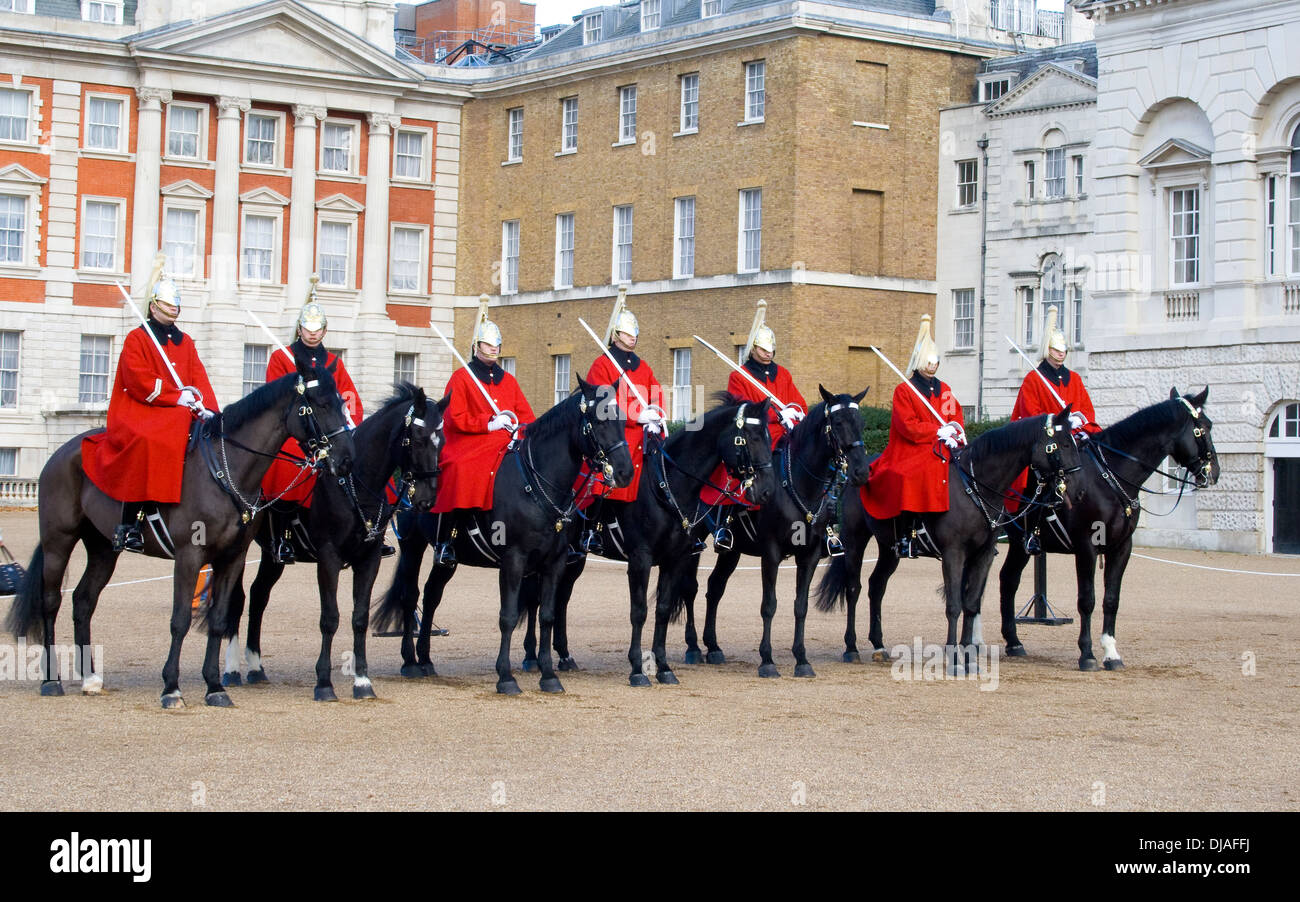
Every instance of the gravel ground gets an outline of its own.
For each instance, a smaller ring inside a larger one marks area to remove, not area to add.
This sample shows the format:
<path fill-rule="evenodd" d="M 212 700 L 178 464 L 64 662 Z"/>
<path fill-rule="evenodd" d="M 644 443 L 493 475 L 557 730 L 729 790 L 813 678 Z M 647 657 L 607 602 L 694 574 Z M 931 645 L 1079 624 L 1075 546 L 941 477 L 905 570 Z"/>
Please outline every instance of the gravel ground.
<path fill-rule="evenodd" d="M 571 809 L 660 810 L 1251 810 L 1300 808 L 1300 670 L 1293 642 L 1300 633 L 1300 559 L 1148 549 L 1152 557 L 1210 568 L 1291 574 L 1230 573 L 1135 558 L 1128 569 L 1117 632 L 1125 671 L 1082 673 L 1077 670 L 1077 626 L 1019 628 L 1030 658 L 997 661 L 996 682 L 902 679 L 889 664 L 841 664 L 844 615 L 809 612 L 807 647 L 817 678 L 794 679 L 791 653 L 793 569 L 782 570 L 773 643 L 781 680 L 757 678 L 760 578 L 755 567 L 737 571 L 721 607 L 718 633 L 729 664 L 684 666 L 681 624 L 670 628 L 669 654 L 682 685 L 638 690 L 627 686 L 628 594 L 622 566 L 593 562 L 577 586 L 570 614 L 571 649 L 584 670 L 562 675 L 566 694 L 542 695 L 535 674 L 517 674 L 525 694 L 509 699 L 495 694 L 496 575 L 462 567 L 436 619 L 452 635 L 433 640 L 438 678 L 401 679 L 397 638 L 370 638 L 370 662 L 379 700 L 355 703 L 339 667 L 350 642 L 350 574 L 344 573 L 343 628 L 334 643 L 336 705 L 311 701 L 319 639 L 314 566 L 290 567 L 272 598 L 262 641 L 270 684 L 232 688 L 233 710 L 202 706 L 202 636 L 191 631 L 182 660 L 182 686 L 191 708 L 163 712 L 158 703 L 170 612 L 170 569 L 165 562 L 126 555 L 101 601 L 92 636 L 104 649 L 105 694 L 41 699 L 34 682 L 0 681 L 1 808 L 8 810 L 410 810 Z M 937 561 L 911 561 L 900 566 L 885 602 L 885 644 L 942 643 L 945 632 Z M 5 512 L 0 521 L 6 543 L 26 565 L 37 537 L 33 512 Z M 1053 557 L 1048 596 L 1073 614 L 1073 568 Z M 999 637 L 995 595 L 988 593 L 986 638 Z M 58 640 L 72 642 L 70 599 L 59 614 Z M 383 591 L 395 566 L 389 559 L 376 586 Z"/>

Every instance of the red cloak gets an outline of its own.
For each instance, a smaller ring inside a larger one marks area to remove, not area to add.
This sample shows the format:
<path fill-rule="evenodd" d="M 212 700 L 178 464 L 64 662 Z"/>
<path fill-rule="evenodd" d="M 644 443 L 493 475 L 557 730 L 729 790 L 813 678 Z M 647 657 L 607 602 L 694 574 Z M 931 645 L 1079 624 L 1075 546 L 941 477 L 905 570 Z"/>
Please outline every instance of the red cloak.
<path fill-rule="evenodd" d="M 626 377 L 621 377 L 616 367 L 604 354 L 593 361 L 585 380 L 592 385 L 617 385 L 617 400 L 626 417 L 625 435 L 633 465 L 633 477 L 626 487 L 614 489 L 602 483 L 593 483 L 590 494 L 604 497 L 612 501 L 631 501 L 636 499 L 642 467 L 644 427 L 635 421 L 642 409 L 642 404 L 628 387 L 627 380 L 631 381 L 650 405 L 664 407 L 663 390 L 645 359 L 636 358 L 640 362 L 633 370 L 625 367 Z M 585 481 L 588 468 L 585 463 L 579 478 L 579 485 Z M 621 356 L 628 356 L 625 352 L 613 351 Z"/>
<path fill-rule="evenodd" d="M 186 446 L 194 415 L 188 407 L 176 406 L 181 395 L 153 343 L 142 326 L 129 332 L 124 341 L 107 413 L 106 432 L 90 436 L 82 441 L 83 468 L 88 478 L 107 495 L 122 502 L 176 503 L 180 501 Z M 217 398 L 191 339 L 172 326 L 164 349 L 182 383 L 199 389 L 206 409 L 217 412 Z"/>
<path fill-rule="evenodd" d="M 889 441 L 882 455 L 872 464 L 868 483 L 860 492 L 865 509 L 876 520 L 890 519 L 905 511 L 917 513 L 947 511 L 949 506 L 949 458 L 947 446 L 937 440 L 936 433 L 941 425 L 908 385 L 900 384 L 894 391 Z M 948 420 L 964 425 L 962 409 L 946 383 L 933 379 L 938 389 L 932 388 L 926 394 L 931 406 Z"/>
<path fill-rule="evenodd" d="M 762 381 L 769 391 L 784 403 L 797 405 L 806 413 L 808 404 L 795 386 L 788 370 L 778 364 L 772 363 L 775 373 L 770 379 L 757 375 L 747 366 L 749 374 Z M 740 399 L 756 403 L 768 400 L 767 395 L 738 372 L 732 371 L 727 384 L 727 392 Z M 773 450 L 787 431 L 780 420 L 778 408 L 773 404 L 769 409 L 768 424 Z M 700 492 L 700 500 L 706 505 L 710 506 L 720 503 L 733 504 L 737 502 L 722 495 L 719 490 L 706 485 Z M 734 489 L 735 485 L 728 485 L 729 479 L 725 466 L 720 463 L 711 475 L 710 480 L 714 485 Z"/>
<path fill-rule="evenodd" d="M 1053 383 L 1053 387 L 1062 400 L 1075 411 L 1087 418 L 1082 430 L 1091 435 L 1101 431 L 1101 427 L 1094 423 L 1095 411 L 1089 395 L 1078 373 L 1061 366 L 1059 371 L 1044 360 L 1037 369 Z M 1057 415 L 1062 408 L 1039 375 L 1031 370 L 1024 378 L 1010 417 L 1012 421 L 1046 414 Z M 1028 472 L 1027 468 L 1017 477 L 1010 490 L 1023 496 L 1027 488 Z M 1010 497 L 1006 502 L 1007 511 L 1014 513 L 1019 507 L 1019 501 Z"/>

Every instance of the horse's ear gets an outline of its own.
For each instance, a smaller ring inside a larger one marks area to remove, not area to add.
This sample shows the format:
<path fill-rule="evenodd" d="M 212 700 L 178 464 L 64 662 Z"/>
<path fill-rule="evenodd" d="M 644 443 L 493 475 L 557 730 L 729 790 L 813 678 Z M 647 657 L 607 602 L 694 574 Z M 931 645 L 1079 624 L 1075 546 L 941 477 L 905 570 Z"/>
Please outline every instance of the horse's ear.
<path fill-rule="evenodd" d="M 854 402 L 860 404 L 865 397 L 869 393 L 870 386 L 866 387 L 868 388 L 864 388 L 862 392 L 858 394 L 853 396 Z"/>
<path fill-rule="evenodd" d="M 422 387 L 416 386 L 414 391 L 413 402 L 414 406 L 423 409 L 427 403 L 427 398 Z"/>
<path fill-rule="evenodd" d="M 1052 421 L 1054 425 L 1063 427 L 1068 425 L 1070 415 L 1072 411 L 1072 403 L 1068 403 L 1058 414 L 1054 415 Z"/>
<path fill-rule="evenodd" d="M 1181 396 L 1176 388 L 1176 387 L 1172 387 L 1169 396 L 1169 400 L 1176 400 Z"/>
<path fill-rule="evenodd" d="M 448 391 L 446 395 L 436 403 L 440 413 L 444 413 L 451 401 L 452 397 L 452 392 Z"/>
<path fill-rule="evenodd" d="M 822 398 L 828 405 L 833 403 L 835 396 L 828 392 L 823 385 L 819 383 L 818 389 Z"/>
<path fill-rule="evenodd" d="M 592 397 L 592 386 L 584 380 L 581 376 L 575 374 L 579 391 L 589 398 Z"/>
<path fill-rule="evenodd" d="M 1199 408 L 1204 405 L 1208 397 L 1209 388 L 1208 383 L 1204 390 L 1192 399 L 1193 406 Z"/>

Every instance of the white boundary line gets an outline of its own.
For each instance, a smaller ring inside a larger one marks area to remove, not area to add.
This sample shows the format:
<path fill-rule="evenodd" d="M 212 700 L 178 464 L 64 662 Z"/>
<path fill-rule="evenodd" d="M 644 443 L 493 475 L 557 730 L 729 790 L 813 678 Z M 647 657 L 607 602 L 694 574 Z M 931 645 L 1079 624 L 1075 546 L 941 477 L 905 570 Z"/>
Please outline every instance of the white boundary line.
<path fill-rule="evenodd" d="M 1300 573 L 1289 573 L 1262 571 L 1244 570 L 1225 568 L 1220 568 L 1168 560 L 1133 552 L 1131 556 L 1168 564 L 1218 572 L 1252 575 L 1300 577 Z"/>

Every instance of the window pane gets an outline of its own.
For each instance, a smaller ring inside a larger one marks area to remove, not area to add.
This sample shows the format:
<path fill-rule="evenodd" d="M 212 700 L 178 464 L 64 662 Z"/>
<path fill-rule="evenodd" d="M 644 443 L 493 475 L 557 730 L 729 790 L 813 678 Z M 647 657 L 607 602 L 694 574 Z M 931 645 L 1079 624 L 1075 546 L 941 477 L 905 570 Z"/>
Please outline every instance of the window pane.
<path fill-rule="evenodd" d="M 275 165 L 275 148 L 277 124 L 277 117 L 250 114 L 247 118 L 246 131 L 246 162 L 261 165 Z"/>
<path fill-rule="evenodd" d="M 1046 151 L 1046 171 L 1045 188 L 1047 197 L 1065 197 L 1065 148 L 1054 148 Z"/>
<path fill-rule="evenodd" d="M 557 243 L 556 276 L 555 276 L 556 288 L 567 288 L 573 286 L 574 234 L 574 213 L 557 215 L 556 223 Z"/>
<path fill-rule="evenodd" d="M 88 105 L 89 123 L 87 138 L 88 148 L 116 151 L 119 147 L 120 121 L 122 101 L 95 98 L 91 98 Z"/>
<path fill-rule="evenodd" d="M 21 196 L 9 195 L 0 195 L 0 262 L 15 263 L 24 263 L 24 243 L 27 199 Z"/>
<path fill-rule="evenodd" d="M 629 86 L 620 89 L 620 141 L 634 141 L 636 137 L 636 114 L 637 92 L 636 86 Z"/>
<path fill-rule="evenodd" d="M 557 355 L 553 357 L 555 378 L 554 383 L 554 403 L 558 403 L 568 397 L 570 390 L 570 355 Z"/>
<path fill-rule="evenodd" d="M 196 159 L 199 155 L 200 111 L 194 108 L 168 106 L 168 155 Z"/>
<path fill-rule="evenodd" d="M 672 419 L 680 421 L 688 420 L 692 417 L 691 348 L 679 348 L 673 350 L 673 388 Z"/>
<path fill-rule="evenodd" d="M 746 69 L 746 120 L 755 120 L 764 118 L 765 112 L 765 62 L 759 61 L 747 64 Z"/>
<path fill-rule="evenodd" d="M 742 271 L 750 272 L 759 270 L 761 262 L 761 189 L 747 189 L 741 191 L 742 205 Z"/>
<path fill-rule="evenodd" d="M 26 91 L 0 90 L 0 140 L 28 141 L 29 108 L 31 93 Z"/>
<path fill-rule="evenodd" d="M 562 114 L 563 118 L 562 131 L 562 150 L 567 151 L 577 150 L 578 106 L 578 98 L 565 98 L 562 102 Z"/>
<path fill-rule="evenodd" d="M 348 264 L 350 240 L 350 224 L 344 223 L 322 222 L 320 233 L 320 260 L 318 270 L 321 277 L 321 284 L 329 286 L 346 287 L 348 280 Z"/>
<path fill-rule="evenodd" d="M 420 178 L 423 173 L 423 142 L 424 134 L 419 132 L 399 131 L 397 135 L 396 148 L 395 175 L 402 178 Z"/>
<path fill-rule="evenodd" d="M 190 276 L 196 274 L 196 256 L 198 244 L 198 212 L 191 210 L 167 209 L 165 213 L 164 226 L 164 248 L 167 271 L 173 276 Z"/>
<path fill-rule="evenodd" d="M 966 160 L 957 162 L 958 172 L 958 196 L 957 201 L 959 206 L 973 206 L 977 201 L 978 175 L 978 160 Z"/>
<path fill-rule="evenodd" d="M 675 277 L 682 278 L 693 276 L 694 272 L 695 242 L 695 197 L 676 198 L 676 232 Z"/>
<path fill-rule="evenodd" d="M 260 281 L 271 281 L 273 277 L 273 268 L 276 241 L 275 228 L 276 221 L 274 217 L 247 215 L 244 219 L 243 278 L 247 280 Z"/>
<path fill-rule="evenodd" d="M 349 172 L 351 167 L 353 127 L 346 125 L 325 123 L 322 133 L 322 160 L 321 167 L 322 171 Z"/>
<path fill-rule="evenodd" d="M 81 340 L 79 384 L 79 403 L 99 403 L 107 400 L 109 391 L 108 377 L 111 339 L 106 336 L 92 336 L 82 335 Z"/>
<path fill-rule="evenodd" d="M 243 395 L 247 394 L 264 384 L 269 354 L 269 346 L 245 344 L 243 350 Z"/>
<path fill-rule="evenodd" d="M 955 348 L 970 348 L 974 346 L 974 289 L 962 289 L 953 291 L 954 344 Z"/>
<path fill-rule="evenodd" d="M 85 208 L 85 218 L 82 231 L 82 266 L 91 269 L 111 270 L 115 268 L 115 257 L 118 211 L 118 204 L 98 202 L 87 202 Z"/>
<path fill-rule="evenodd" d="M 420 275 L 422 232 L 416 229 L 394 228 L 392 241 L 390 275 L 393 290 L 420 291 Z"/>
<path fill-rule="evenodd" d="M 502 293 L 514 293 L 518 291 L 519 246 L 520 236 L 520 224 L 518 220 L 503 222 L 502 249 Z"/>
<path fill-rule="evenodd" d="M 406 382 L 416 384 L 416 363 L 417 355 L 412 353 L 396 353 L 394 357 L 394 383 Z"/>
<path fill-rule="evenodd" d="M 516 108 L 508 111 L 508 160 L 517 161 L 522 159 L 523 133 L 523 108 Z"/>
<path fill-rule="evenodd" d="M 691 74 L 682 77 L 681 84 L 681 104 L 680 131 L 686 131 L 698 129 L 698 94 L 699 78 L 698 74 Z"/>
<path fill-rule="evenodd" d="M 631 281 L 632 250 L 633 232 L 633 208 L 629 206 L 615 207 L 615 264 L 614 281 Z"/>
<path fill-rule="evenodd" d="M 19 385 L 20 333 L 15 331 L 0 332 L 0 407 L 12 408 L 17 406 Z"/>

